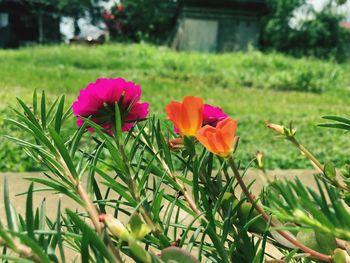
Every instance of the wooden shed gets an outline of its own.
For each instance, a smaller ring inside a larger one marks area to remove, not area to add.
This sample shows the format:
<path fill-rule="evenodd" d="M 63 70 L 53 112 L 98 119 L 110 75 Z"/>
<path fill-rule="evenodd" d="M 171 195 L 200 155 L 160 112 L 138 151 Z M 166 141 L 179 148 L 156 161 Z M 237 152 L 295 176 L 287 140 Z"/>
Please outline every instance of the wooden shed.
<path fill-rule="evenodd" d="M 32 43 L 40 43 L 55 42 L 60 40 L 60 20 L 58 15 L 49 6 L 41 4 L 40 1 L 32 0 L 0 0 L 0 47 L 16 47 L 20 45 Z"/>
<path fill-rule="evenodd" d="M 220 52 L 240 50 L 244 50 L 251 45 L 257 48 L 261 26 L 261 17 L 266 13 L 266 4 L 264 0 L 184 0 L 182 8 L 177 25 L 175 36 L 172 43 L 173 48 L 180 50 L 200 51 L 211 52 Z"/>

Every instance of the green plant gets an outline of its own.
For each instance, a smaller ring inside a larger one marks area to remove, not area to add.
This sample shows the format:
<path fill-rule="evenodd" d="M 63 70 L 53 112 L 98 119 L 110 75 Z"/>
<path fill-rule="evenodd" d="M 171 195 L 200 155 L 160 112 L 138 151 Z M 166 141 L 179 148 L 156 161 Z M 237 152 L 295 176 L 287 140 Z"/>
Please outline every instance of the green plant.
<path fill-rule="evenodd" d="M 237 137 L 234 146 L 226 147 L 222 153 L 203 141 L 207 134 L 203 132 L 200 142 L 214 154 L 197 144 L 194 137 L 178 137 L 182 142 L 180 147 L 172 148 L 173 136 L 172 128 L 164 127 L 155 116 L 138 122 L 127 132 L 122 133 L 121 127 L 129 110 L 122 107 L 124 96 L 113 106 L 114 110 L 98 118 L 110 117 L 112 133 L 97 124 L 96 116 L 84 117 L 82 126 L 72 132 L 64 132 L 65 126 L 71 115 L 71 109 L 64 108 L 65 96 L 61 97 L 49 106 L 44 91 L 39 98 L 35 91 L 31 107 L 18 98 L 20 107 L 8 121 L 26 133 L 25 138 L 7 137 L 20 145 L 33 160 L 49 170 L 45 179 L 33 177 L 27 178 L 32 182 L 27 193 L 25 221 L 21 215 L 17 215 L 10 204 L 7 181 L 5 181 L 5 209 L 8 225 L 0 225 L 1 245 L 5 247 L 1 257 L 10 260 L 25 260 L 33 262 L 64 262 L 72 259 L 65 257 L 65 249 L 74 250 L 83 262 L 122 262 L 124 258 L 130 258 L 138 262 L 246 262 L 264 262 L 267 258 L 266 244 L 270 243 L 284 255 L 283 260 L 287 262 L 309 262 L 313 260 L 329 262 L 346 262 L 347 254 L 345 244 L 349 239 L 348 223 L 350 216 L 346 208 L 349 188 L 345 174 L 340 180 L 335 175 L 336 171 L 332 164 L 323 165 L 296 139 L 296 129 L 272 124 L 268 126 L 299 149 L 320 172 L 317 182 L 319 193 L 307 188 L 300 183 L 273 181 L 259 200 L 254 197 L 243 179 L 247 169 L 243 170 L 234 155 L 239 141 Z M 83 208 L 84 212 L 77 213 L 67 209 L 62 214 L 59 206 L 55 220 L 45 218 L 45 201 L 34 214 L 33 207 L 33 183 L 43 185 L 47 191 L 66 195 Z M 215 128 L 202 128 L 213 130 L 225 143 L 236 131 L 226 130 L 226 136 L 218 129 L 225 128 L 220 124 Z M 349 129 L 349 120 L 337 117 L 326 117 L 342 123 L 326 125 Z M 257 166 L 266 173 L 262 156 L 257 156 Z M 83 137 L 89 137 L 90 147 L 82 147 Z M 86 133 L 86 128 L 95 129 L 93 134 Z M 243 195 L 237 195 L 238 187 L 242 189 Z M 305 253 L 300 257 L 298 250 Z M 253 159 L 247 166 L 251 166 Z"/>

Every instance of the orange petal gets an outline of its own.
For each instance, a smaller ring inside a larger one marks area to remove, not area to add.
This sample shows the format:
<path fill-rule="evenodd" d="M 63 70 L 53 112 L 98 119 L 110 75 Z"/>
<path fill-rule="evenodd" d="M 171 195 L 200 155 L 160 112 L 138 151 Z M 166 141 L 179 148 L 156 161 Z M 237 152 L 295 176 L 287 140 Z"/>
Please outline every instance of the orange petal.
<path fill-rule="evenodd" d="M 201 128 L 203 120 L 202 114 L 203 110 L 203 101 L 201 98 L 197 97 L 190 96 L 186 96 L 183 100 L 182 114 L 182 122 L 183 126 L 186 131 L 186 135 L 190 136 L 194 136 L 199 129 Z"/>
<path fill-rule="evenodd" d="M 167 118 L 172 121 L 177 129 L 179 129 L 179 130 L 181 134 L 183 130 L 182 119 L 181 121 L 182 104 L 178 102 L 172 101 L 166 106 L 166 110 Z"/>
<path fill-rule="evenodd" d="M 229 118 L 227 118 L 219 122 L 215 128 L 211 126 L 207 125 L 198 131 L 196 137 L 201 144 L 209 151 L 215 154 L 220 156 L 225 157 L 232 153 L 234 140 L 237 126 L 237 122 Z"/>
<path fill-rule="evenodd" d="M 202 128 L 197 132 L 196 137 L 199 142 L 209 151 L 215 154 L 218 154 L 218 150 L 216 144 L 215 133 L 216 135 L 216 130 L 214 127 L 207 125 L 206 126 Z"/>
<path fill-rule="evenodd" d="M 218 131 L 219 129 L 219 136 L 220 136 L 222 140 L 222 144 L 224 144 L 226 149 L 231 149 L 233 144 L 236 133 L 237 125 L 237 121 L 234 120 L 230 118 L 226 118 L 218 123 L 217 126 Z"/>

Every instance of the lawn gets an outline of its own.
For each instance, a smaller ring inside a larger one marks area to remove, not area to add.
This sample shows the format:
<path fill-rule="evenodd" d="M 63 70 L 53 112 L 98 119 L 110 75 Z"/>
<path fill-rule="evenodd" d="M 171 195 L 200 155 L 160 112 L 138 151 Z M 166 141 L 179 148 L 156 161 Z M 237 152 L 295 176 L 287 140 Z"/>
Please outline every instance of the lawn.
<path fill-rule="evenodd" d="M 292 120 L 298 131 L 298 138 L 322 161 L 330 160 L 340 166 L 348 161 L 349 136 L 340 131 L 316 127 L 322 121 L 321 116 L 335 114 L 345 116 L 349 115 L 350 77 L 347 73 L 350 68 L 349 64 L 339 64 L 309 59 L 296 59 L 277 54 L 263 54 L 259 52 L 216 54 L 178 53 L 163 47 L 156 47 L 145 45 L 126 45 L 112 44 L 97 47 L 71 46 L 51 46 L 27 48 L 16 50 L 0 50 L 0 94 L 2 101 L 0 105 L 0 171 L 24 171 L 37 170 L 37 166 L 33 165 L 22 150 L 6 139 L 3 135 L 21 136 L 20 131 L 15 130 L 5 122 L 5 118 L 11 116 L 11 107 L 16 107 L 16 95 L 29 103 L 34 89 L 45 91 L 52 101 L 58 95 L 65 94 L 69 105 L 74 100 L 80 89 L 99 77 L 122 77 L 140 84 L 143 89 L 143 100 L 151 103 L 151 113 L 164 118 L 164 106 L 171 100 L 181 100 L 184 95 L 195 95 L 203 97 L 206 102 L 220 106 L 233 118 L 240 122 L 238 132 L 241 139 L 237 155 L 246 164 L 258 149 L 267 155 L 268 169 L 283 168 L 307 168 L 311 165 L 289 144 L 276 138 L 273 133 L 265 128 L 265 122 L 270 122 L 287 124 Z M 72 119 L 67 128 L 75 127 Z"/>

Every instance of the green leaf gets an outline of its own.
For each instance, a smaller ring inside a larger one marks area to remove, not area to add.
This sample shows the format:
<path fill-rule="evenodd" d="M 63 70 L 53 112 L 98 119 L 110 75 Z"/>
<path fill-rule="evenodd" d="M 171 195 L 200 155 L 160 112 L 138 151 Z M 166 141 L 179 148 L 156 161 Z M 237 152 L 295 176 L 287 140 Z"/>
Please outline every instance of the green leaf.
<path fill-rule="evenodd" d="M 132 253 L 140 260 L 145 263 L 151 263 L 152 261 L 152 259 L 149 253 L 142 247 L 141 246 L 137 241 L 129 241 L 129 246 Z"/>
<path fill-rule="evenodd" d="M 33 183 L 31 183 L 29 187 L 27 195 L 26 208 L 26 223 L 27 227 L 28 235 L 30 238 L 35 239 L 34 234 L 34 224 L 33 205 Z"/>
<path fill-rule="evenodd" d="M 74 157 L 76 152 L 80 141 L 83 135 L 86 131 L 86 129 L 88 125 L 85 121 L 83 124 L 77 131 L 74 135 L 72 139 L 72 143 L 70 147 L 70 155 L 73 160 Z"/>
<path fill-rule="evenodd" d="M 28 118 L 32 124 L 33 124 L 38 128 L 40 129 L 41 128 L 40 125 L 37 120 L 35 116 L 32 112 L 23 101 L 18 98 L 17 99 L 17 100 L 23 109 L 25 113 L 26 118 Z"/>
<path fill-rule="evenodd" d="M 151 232 L 151 228 L 146 224 L 144 223 L 138 213 L 135 212 L 131 217 L 129 223 L 130 229 L 134 238 L 138 240 L 142 240 L 145 236 Z"/>
<path fill-rule="evenodd" d="M 186 251 L 180 248 L 174 247 L 168 247 L 170 248 L 163 249 L 161 252 L 161 259 L 166 263 L 199 263 L 199 262 L 196 258 Z"/>
<path fill-rule="evenodd" d="M 53 190 L 63 194 L 71 198 L 79 204 L 81 204 L 82 206 L 83 203 L 79 197 L 74 193 L 69 190 L 66 186 L 57 184 L 52 182 L 52 180 L 48 180 L 40 178 L 26 178 L 26 179 L 49 187 Z"/>
<path fill-rule="evenodd" d="M 318 243 L 323 253 L 327 254 L 331 254 L 337 247 L 337 242 L 335 238 L 331 235 L 329 234 L 325 234 L 318 231 L 315 231 L 315 236 Z"/>
<path fill-rule="evenodd" d="M 336 175 L 336 170 L 333 164 L 334 163 L 328 162 L 324 165 L 324 174 L 329 180 L 333 181 L 335 179 Z"/>
<path fill-rule="evenodd" d="M 15 214 L 11 205 L 9 197 L 9 191 L 8 180 L 6 176 L 5 175 L 4 182 L 4 202 L 5 210 L 8 226 L 9 229 L 12 230 L 16 231 L 18 230 L 17 223 L 17 219 L 15 216 Z"/>
<path fill-rule="evenodd" d="M 332 253 L 332 252 L 336 247 L 336 242 L 335 238 L 330 235 L 320 233 L 316 231 L 309 229 L 302 229 L 304 230 L 299 231 L 296 237 L 299 242 L 308 247 L 312 249 L 321 253 L 328 254 Z"/>
<path fill-rule="evenodd" d="M 65 96 L 63 95 L 60 100 L 58 105 L 55 117 L 55 129 L 58 134 L 60 134 L 61 125 L 62 121 L 63 112 Z"/>
<path fill-rule="evenodd" d="M 62 237 L 62 231 L 61 226 L 62 228 L 61 219 L 61 201 L 59 200 L 57 209 L 56 224 L 57 240 L 57 244 L 59 249 L 60 257 L 62 263 L 65 263 L 65 257 L 63 244 Z"/>
<path fill-rule="evenodd" d="M 88 231 L 84 231 L 86 232 L 83 232 L 81 243 L 81 248 L 80 252 L 81 256 L 81 262 L 84 263 L 89 263 L 89 239 L 91 238 Z"/>
<path fill-rule="evenodd" d="M 185 135 L 183 139 L 184 141 L 185 148 L 190 156 L 194 156 L 195 154 L 195 149 L 194 142 L 193 138 L 186 136 Z"/>
<path fill-rule="evenodd" d="M 41 121 L 43 129 L 46 129 L 46 98 L 45 93 L 46 92 L 42 91 L 41 102 Z"/>
<path fill-rule="evenodd" d="M 54 142 L 60 154 L 68 169 L 72 176 L 76 179 L 78 179 L 78 175 L 76 171 L 75 167 L 67 149 L 63 142 L 61 137 L 60 136 L 57 132 L 57 131 L 51 128 L 49 128 L 49 131 Z"/>
<path fill-rule="evenodd" d="M 343 250 L 339 248 L 338 248 L 334 250 L 334 253 L 332 257 L 332 262 L 335 263 L 346 263 L 348 262 L 347 259 L 346 251 Z"/>
<path fill-rule="evenodd" d="M 33 93 L 33 109 L 34 115 L 36 115 L 38 110 L 37 103 L 37 90 L 35 89 Z"/>
<path fill-rule="evenodd" d="M 95 230 L 91 229 L 84 221 L 80 219 L 78 215 L 74 212 L 66 208 L 66 212 L 69 217 L 80 230 L 84 233 L 86 232 L 90 238 L 89 239 L 89 244 L 93 245 L 105 258 L 111 262 L 115 262 L 114 258 L 108 249 L 97 234 L 96 234 Z"/>
<path fill-rule="evenodd" d="M 333 116 L 323 116 L 322 118 L 324 119 L 336 121 L 350 125 L 350 119 L 344 118 L 345 117 Z"/>
<path fill-rule="evenodd" d="M 122 138 L 122 120 L 120 111 L 119 106 L 117 101 L 115 104 L 115 137 L 118 143 L 123 143 L 121 142 Z"/>

